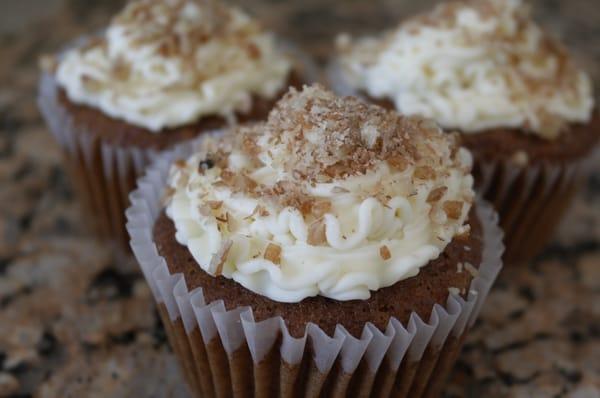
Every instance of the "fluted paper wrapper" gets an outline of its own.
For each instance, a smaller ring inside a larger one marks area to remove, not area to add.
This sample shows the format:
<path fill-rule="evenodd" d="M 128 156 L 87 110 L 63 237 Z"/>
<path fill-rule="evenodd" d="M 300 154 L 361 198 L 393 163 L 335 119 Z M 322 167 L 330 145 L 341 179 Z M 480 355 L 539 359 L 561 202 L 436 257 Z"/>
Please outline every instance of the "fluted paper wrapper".
<path fill-rule="evenodd" d="M 593 165 L 598 158 L 600 151 L 595 150 L 585 157 L 564 162 L 541 162 L 537 164 L 519 165 L 508 159 L 504 161 L 491 161 L 475 157 L 476 188 L 485 199 L 491 202 L 500 215 L 500 224 L 505 234 L 506 252 L 504 258 L 506 264 L 523 264 L 534 258 L 552 238 L 556 229 L 570 205 L 573 198 L 590 174 Z"/>
<path fill-rule="evenodd" d="M 284 320 L 278 316 L 259 322 L 254 321 L 252 308 L 242 307 L 227 311 L 222 301 L 206 302 L 201 288 L 189 292 L 182 274 L 170 274 L 164 258 L 160 256 L 153 240 L 153 226 L 163 207 L 161 202 L 170 166 L 174 160 L 188 157 L 193 150 L 189 145 L 161 155 L 138 184 L 138 189 L 131 194 L 132 206 L 127 210 L 128 228 L 131 239 L 131 246 L 157 302 L 171 344 L 178 358 L 191 390 L 199 397 L 319 397 L 414 397 L 437 396 L 457 356 L 465 335 L 474 322 L 492 284 L 501 268 L 502 234 L 491 206 L 482 202 L 477 204 L 477 211 L 484 228 L 485 246 L 478 276 L 473 279 L 466 299 L 450 293 L 446 302 L 434 306 L 429 319 L 423 320 L 416 313 L 412 313 L 407 324 L 391 319 L 385 330 L 381 331 L 367 322 L 359 339 L 355 338 L 339 324 L 330 337 L 315 324 L 308 324 L 303 337 L 295 338 L 289 333 Z"/>
<path fill-rule="evenodd" d="M 82 126 L 75 126 L 71 117 L 62 105 L 58 101 L 58 87 L 54 77 L 47 73 L 42 73 L 39 85 L 38 105 L 50 131 L 62 149 L 65 166 L 76 191 L 77 197 L 81 200 L 86 222 L 91 224 L 92 229 L 98 236 L 115 242 L 123 248 L 128 248 L 124 212 L 130 204 L 128 196 L 135 187 L 136 179 L 158 154 L 157 150 L 132 147 L 117 147 L 102 140 L 100 136 Z"/>
<path fill-rule="evenodd" d="M 85 219 L 97 236 L 117 243 L 120 248 L 129 251 L 128 237 L 126 229 L 125 210 L 130 206 L 129 195 L 135 188 L 136 180 L 159 153 L 156 149 L 131 146 L 116 146 L 106 142 L 97 134 L 83 126 L 74 124 L 71 116 L 59 102 L 58 97 L 59 87 L 53 75 L 42 71 L 38 89 L 38 106 L 52 134 L 62 149 L 65 165 L 73 183 L 77 196 L 82 203 Z M 296 69 L 307 82 L 314 80 L 317 74 L 316 67 L 309 57 L 291 43 L 283 41 L 278 43 L 279 48 L 290 57 Z M 66 48 L 75 48 L 85 44 L 90 39 L 82 37 Z M 198 131 L 203 134 L 209 131 Z"/>
<path fill-rule="evenodd" d="M 591 171 L 591 167 L 600 157 L 600 149 L 596 149 L 586 156 L 560 162 L 542 162 L 535 164 L 518 165 L 511 159 L 492 161 L 479 157 L 474 152 L 474 171 L 477 192 L 486 200 L 492 203 L 499 215 L 500 226 L 504 232 L 506 249 L 504 256 L 504 264 L 523 264 L 534 258 L 552 238 L 557 227 L 576 194 Z M 362 96 L 345 81 L 337 62 L 332 62 L 326 69 L 326 77 L 333 90 L 341 95 Z"/>

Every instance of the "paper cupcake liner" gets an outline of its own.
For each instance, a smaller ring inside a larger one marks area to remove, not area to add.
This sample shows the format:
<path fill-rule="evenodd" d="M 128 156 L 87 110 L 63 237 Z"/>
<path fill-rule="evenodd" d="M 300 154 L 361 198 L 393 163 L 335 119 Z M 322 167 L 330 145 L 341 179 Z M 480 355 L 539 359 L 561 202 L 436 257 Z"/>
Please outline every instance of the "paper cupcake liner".
<path fill-rule="evenodd" d="M 118 147 L 105 142 L 100 136 L 81 126 L 75 126 L 71 117 L 57 99 L 59 89 L 53 76 L 43 72 L 39 85 L 38 105 L 50 131 L 63 151 L 63 159 L 77 195 L 81 199 L 85 222 L 91 223 L 91 228 L 99 237 L 109 239 L 117 243 L 123 248 L 128 248 L 124 213 L 129 204 L 128 194 L 135 188 L 136 179 L 158 154 L 157 150 L 132 147 Z"/>
<path fill-rule="evenodd" d="M 576 194 L 589 174 L 592 166 L 600 151 L 596 150 L 584 158 L 553 164 L 548 161 L 521 167 L 508 160 L 490 162 L 480 158 L 475 161 L 475 172 L 477 183 L 477 189 L 485 199 L 491 202 L 500 215 L 500 224 L 505 234 L 506 245 L 505 264 L 522 264 L 534 258 L 552 238 L 556 229 Z"/>
<path fill-rule="evenodd" d="M 309 323 L 301 338 L 291 336 L 282 317 L 275 317 L 256 323 L 251 307 L 242 307 L 227 311 L 223 301 L 205 302 L 202 289 L 188 290 L 182 274 L 171 274 L 164 258 L 160 256 L 153 240 L 153 226 L 162 209 L 161 201 L 170 165 L 174 160 L 189 157 L 190 147 L 181 147 L 159 157 L 144 177 L 139 180 L 137 190 L 130 195 L 132 205 L 127 211 L 127 226 L 131 239 L 131 246 L 157 302 L 170 342 L 180 362 L 188 383 L 195 395 L 205 397 L 251 396 L 260 397 L 273 396 L 278 392 L 280 397 L 346 397 L 350 390 L 353 397 L 432 397 L 438 394 L 455 361 L 465 336 L 477 317 L 486 296 L 502 265 L 502 233 L 497 224 L 497 217 L 489 204 L 478 202 L 477 213 L 483 225 L 485 244 L 478 276 L 473 279 L 466 299 L 450 293 L 445 305 L 435 304 L 428 320 L 421 319 L 416 313 L 412 313 L 406 326 L 393 317 L 383 333 L 370 323 L 365 324 L 360 338 L 355 338 L 339 324 L 331 338 L 315 324 Z"/>
<path fill-rule="evenodd" d="M 560 163 L 544 162 L 522 166 L 517 165 L 510 159 L 494 161 L 479 158 L 475 153 L 474 173 L 477 193 L 492 204 L 499 214 L 500 225 L 504 232 L 506 249 L 504 256 L 504 264 L 522 264 L 534 258 L 550 240 L 572 201 L 573 196 L 577 193 L 585 179 L 589 174 L 593 160 L 600 157 L 600 149 L 582 158 Z M 340 72 L 340 64 L 334 61 L 326 67 L 326 77 L 333 90 L 341 95 L 354 95 L 366 99 L 350 86 Z"/>

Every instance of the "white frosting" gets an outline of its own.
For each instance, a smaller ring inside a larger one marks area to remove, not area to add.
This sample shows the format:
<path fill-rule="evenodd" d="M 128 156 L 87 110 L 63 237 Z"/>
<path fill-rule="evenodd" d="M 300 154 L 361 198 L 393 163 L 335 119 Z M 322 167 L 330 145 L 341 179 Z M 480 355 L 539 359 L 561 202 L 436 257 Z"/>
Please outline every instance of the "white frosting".
<path fill-rule="evenodd" d="M 174 193 L 167 207 L 167 214 L 175 223 L 177 241 L 187 247 L 201 268 L 211 274 L 215 273 L 213 258 L 227 240 L 232 242 L 228 255 L 222 269 L 223 276 L 234 280 L 252 291 L 281 302 L 297 302 L 307 297 L 320 295 L 338 300 L 367 299 L 372 291 L 416 275 L 421 267 L 438 257 L 455 235 L 468 231 L 465 223 L 473 198 L 470 154 L 462 148 L 453 156 L 446 137 L 436 126 L 435 140 L 428 141 L 428 160 L 436 159 L 436 178 L 422 181 L 413 175 L 419 163 L 410 165 L 402 171 L 392 168 L 386 161 L 380 161 L 363 173 L 321 183 L 299 178 L 286 167 L 292 149 L 285 141 L 274 139 L 267 134 L 258 139 L 260 165 L 256 165 L 242 149 L 234 147 L 228 154 L 228 172 L 247 176 L 260 186 L 270 187 L 281 181 L 293 181 L 293 185 L 313 200 L 330 202 L 331 206 L 323 217 L 326 239 L 318 244 L 309 244 L 314 217 L 304 214 L 296 207 L 280 205 L 264 196 L 237 192 L 220 183 L 223 171 L 219 165 L 201 173 L 198 166 L 206 156 L 205 152 L 194 155 L 183 164 L 173 166 L 169 180 Z M 458 218 L 450 219 L 442 207 L 446 201 L 461 201 L 462 210 Z M 269 243 L 281 248 L 280 262 L 276 264 L 264 256 Z M 442 197 L 432 203 L 428 199 L 433 190 L 440 187 L 448 187 Z M 377 136 L 377 126 L 369 126 L 365 130 Z M 364 134 L 365 146 L 374 140 L 368 134 Z M 305 140 L 324 139 L 306 133 Z M 382 255 L 382 248 L 389 250 L 389 260 Z M 219 203 L 209 210 L 206 203 Z M 229 219 L 225 226 L 218 220 Z"/>
<path fill-rule="evenodd" d="M 65 90 L 70 100 L 98 108 L 108 115 L 148 129 L 154 132 L 191 123 L 206 115 L 222 115 L 230 120 L 236 112 L 247 112 L 252 106 L 252 96 L 272 98 L 283 89 L 288 78 L 291 65 L 287 57 L 278 52 L 272 35 L 264 31 L 251 19 L 238 9 L 225 7 L 214 1 L 168 0 L 140 0 L 131 3 L 110 24 L 103 39 L 89 45 L 68 51 L 61 60 L 56 75 L 58 82 Z"/>
<path fill-rule="evenodd" d="M 417 114 L 432 118 L 446 128 L 457 128 L 465 132 L 477 132 L 495 127 L 522 128 L 546 138 L 556 138 L 565 122 L 587 122 L 594 106 L 591 79 L 571 63 L 563 49 L 549 38 L 530 18 L 528 9 L 521 0 L 483 0 L 466 2 L 449 2 L 441 4 L 428 14 L 409 20 L 382 38 L 364 38 L 351 43 L 348 37 L 340 37 L 340 58 L 341 72 L 346 83 L 374 97 L 391 99 L 400 113 Z"/>

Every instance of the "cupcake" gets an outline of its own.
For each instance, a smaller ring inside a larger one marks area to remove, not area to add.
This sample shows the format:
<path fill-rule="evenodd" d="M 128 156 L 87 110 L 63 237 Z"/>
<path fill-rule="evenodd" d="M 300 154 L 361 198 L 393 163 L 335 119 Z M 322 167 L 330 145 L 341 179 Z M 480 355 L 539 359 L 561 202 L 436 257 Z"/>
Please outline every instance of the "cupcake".
<path fill-rule="evenodd" d="M 140 181 L 127 214 L 132 248 L 156 298 L 164 324 L 192 391 L 197 396 L 366 397 L 437 396 L 466 336 L 501 265 L 502 239 L 492 208 L 474 197 L 470 152 L 458 146 L 454 135 L 444 134 L 436 124 L 420 117 L 406 117 L 352 97 L 341 98 L 317 85 L 298 91 L 293 88 L 278 102 L 266 121 L 202 139 L 195 150 L 188 146 L 162 155 Z"/>
<path fill-rule="evenodd" d="M 168 0 L 138 0 L 130 3 L 111 23 L 103 33 L 82 39 L 55 58 L 46 58 L 40 85 L 39 104 L 50 129 L 64 150 L 67 167 L 92 223 L 101 235 L 113 238 L 126 244 L 124 212 L 128 205 L 128 195 L 135 186 L 135 178 L 158 152 L 199 135 L 231 124 L 264 119 L 274 103 L 290 85 L 298 84 L 299 69 L 293 67 L 291 58 L 259 24 L 237 8 L 229 8 L 216 1 Z"/>
<path fill-rule="evenodd" d="M 547 242 L 582 179 L 586 176 L 586 170 L 599 136 L 600 116 L 594 109 L 591 79 L 577 67 L 564 48 L 532 21 L 528 7 L 520 0 L 484 0 L 442 3 L 430 12 L 404 21 L 399 27 L 380 36 L 355 40 L 343 35 L 338 38 L 339 52 L 330 69 L 330 77 L 336 89 L 343 93 L 354 93 L 388 108 L 393 108 L 404 114 L 425 116 L 433 119 L 446 129 L 459 131 L 463 145 L 473 152 L 476 187 L 498 210 L 507 241 L 506 262 L 519 263 L 531 259 Z"/>

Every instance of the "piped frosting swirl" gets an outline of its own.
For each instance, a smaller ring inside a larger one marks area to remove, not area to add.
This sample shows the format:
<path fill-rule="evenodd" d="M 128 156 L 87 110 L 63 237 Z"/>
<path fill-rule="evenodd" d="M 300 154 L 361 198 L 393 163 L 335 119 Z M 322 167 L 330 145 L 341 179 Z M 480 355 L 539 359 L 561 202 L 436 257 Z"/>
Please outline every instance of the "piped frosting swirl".
<path fill-rule="evenodd" d="M 277 301 L 296 302 L 310 296 L 320 295 L 339 300 L 367 299 L 371 292 L 417 274 L 420 268 L 439 255 L 454 237 L 470 231 L 465 222 L 473 201 L 470 153 L 458 146 L 454 135 L 443 133 L 435 123 L 418 117 L 404 117 L 352 97 L 340 98 L 317 85 L 298 91 L 291 89 L 278 104 L 264 123 L 239 128 L 220 138 L 205 140 L 203 149 L 188 159 L 175 162 L 170 173 L 167 214 L 175 224 L 177 241 L 188 248 L 200 267 L 210 274 L 231 278 L 252 291 Z"/>
<path fill-rule="evenodd" d="M 405 21 L 396 29 L 380 37 L 352 40 L 347 36 L 340 36 L 339 40 L 341 73 L 347 84 L 375 98 L 386 98 L 392 100 L 399 111 L 405 114 L 417 114 L 432 118 L 446 128 L 457 129 L 467 133 L 479 132 L 494 128 L 518 128 L 547 139 L 556 138 L 568 122 L 588 122 L 594 105 L 591 80 L 585 73 L 576 67 L 563 47 L 549 36 L 531 19 L 529 7 L 520 0 L 445 1 L 430 12 Z"/>
<path fill-rule="evenodd" d="M 246 112 L 251 109 L 253 96 L 272 99 L 285 87 L 291 67 L 289 59 L 278 50 L 272 35 L 261 28 L 258 23 L 236 8 L 230 8 L 215 0 L 138 0 L 130 3 L 120 14 L 115 17 L 103 36 L 92 39 L 83 46 L 69 50 L 61 59 L 56 74 L 57 81 L 65 90 L 70 100 L 98 108 L 108 115 L 148 129 L 154 132 L 195 122 L 203 116 L 220 115 L 232 120 L 236 112 Z"/>

